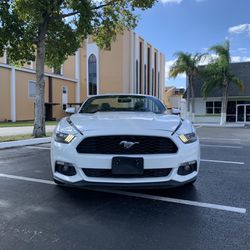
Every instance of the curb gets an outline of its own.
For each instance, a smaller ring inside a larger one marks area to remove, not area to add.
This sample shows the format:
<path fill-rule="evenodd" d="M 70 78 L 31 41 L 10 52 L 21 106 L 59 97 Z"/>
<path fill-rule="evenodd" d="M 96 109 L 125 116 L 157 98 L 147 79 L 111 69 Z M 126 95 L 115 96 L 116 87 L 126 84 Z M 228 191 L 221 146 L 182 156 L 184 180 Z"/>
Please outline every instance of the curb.
<path fill-rule="evenodd" d="M 0 149 L 4 149 L 16 147 L 27 146 L 39 144 L 47 143 L 51 142 L 51 137 L 46 137 L 48 138 L 39 138 L 23 140 L 7 142 L 4 142 L 0 143 Z"/>
<path fill-rule="evenodd" d="M 205 124 L 199 123 L 201 124 L 192 124 L 196 127 L 211 127 L 226 128 L 242 128 L 246 127 L 245 124 L 237 124 L 239 125 L 234 124 L 230 125 L 230 124 L 225 125 L 215 124 Z"/>

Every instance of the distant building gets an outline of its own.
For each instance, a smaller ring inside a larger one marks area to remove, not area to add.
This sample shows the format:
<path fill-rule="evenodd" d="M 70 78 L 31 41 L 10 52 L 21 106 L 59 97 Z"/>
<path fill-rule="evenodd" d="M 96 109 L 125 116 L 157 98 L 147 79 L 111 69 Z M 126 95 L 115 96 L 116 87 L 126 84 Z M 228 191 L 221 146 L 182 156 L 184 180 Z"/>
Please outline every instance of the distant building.
<path fill-rule="evenodd" d="M 100 50 L 94 42 L 90 38 L 85 41 L 80 49 L 76 52 L 75 56 L 70 56 L 61 67 L 60 69 L 45 68 L 45 98 L 46 120 L 59 119 L 65 115 L 64 110 L 69 106 L 79 104 L 86 100 L 87 97 L 98 94 L 111 93 L 137 93 L 154 95 L 162 99 L 163 97 L 165 77 L 165 57 L 161 52 L 132 31 L 127 31 L 122 35 L 118 36 L 117 41 L 113 43 L 111 51 Z M 0 61 L 0 121 L 34 120 L 35 74 L 35 61 L 20 68 L 16 68 L 8 64 L 8 58 L 6 54 Z"/>
<path fill-rule="evenodd" d="M 243 81 L 245 85 L 244 91 L 242 94 L 239 89 L 236 85 L 232 83 L 229 88 L 229 93 L 227 113 L 227 122 L 247 123 L 250 122 L 250 62 L 242 62 L 240 63 L 232 63 L 231 66 L 232 71 L 237 77 Z M 204 82 L 201 77 L 194 78 L 195 94 L 195 122 L 203 122 L 220 123 L 221 110 L 222 98 L 222 91 L 219 89 L 214 89 L 211 93 L 207 99 L 202 96 L 202 86 Z"/>
<path fill-rule="evenodd" d="M 176 108 L 177 109 L 181 109 L 182 104 L 182 100 L 185 90 L 184 88 L 177 88 L 173 86 L 171 87 L 166 87 L 164 91 L 164 93 L 163 100 L 168 109 Z"/>

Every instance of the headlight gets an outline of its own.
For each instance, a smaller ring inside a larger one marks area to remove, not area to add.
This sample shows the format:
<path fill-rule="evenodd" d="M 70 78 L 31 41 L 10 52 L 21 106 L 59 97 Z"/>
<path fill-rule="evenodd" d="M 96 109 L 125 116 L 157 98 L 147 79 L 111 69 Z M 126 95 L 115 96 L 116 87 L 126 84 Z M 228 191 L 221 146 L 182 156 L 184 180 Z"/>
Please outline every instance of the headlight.
<path fill-rule="evenodd" d="M 78 133 L 66 120 L 67 119 L 62 119 L 59 123 L 57 127 L 55 128 L 54 132 L 53 137 L 56 142 L 68 144 L 73 141 L 76 137 Z"/>
<path fill-rule="evenodd" d="M 193 132 L 194 133 L 184 134 L 180 135 L 179 137 L 182 142 L 186 144 L 195 142 L 196 140 L 197 142 L 197 137 L 195 133 Z"/>
<path fill-rule="evenodd" d="M 56 132 L 54 135 L 54 137 L 55 141 L 61 143 L 65 143 L 67 144 L 71 142 L 75 137 L 74 135 L 70 134 L 68 134 L 60 132 Z"/>

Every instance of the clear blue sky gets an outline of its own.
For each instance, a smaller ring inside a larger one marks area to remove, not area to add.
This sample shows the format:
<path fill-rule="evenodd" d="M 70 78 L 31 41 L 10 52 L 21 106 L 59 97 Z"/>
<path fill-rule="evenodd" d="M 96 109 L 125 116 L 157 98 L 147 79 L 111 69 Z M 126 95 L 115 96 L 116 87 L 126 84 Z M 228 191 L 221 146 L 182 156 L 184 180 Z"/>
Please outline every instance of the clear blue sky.
<path fill-rule="evenodd" d="M 165 54 L 166 58 L 166 71 L 169 66 L 173 62 L 174 58 L 173 54 L 177 51 L 192 52 L 190 53 L 201 52 L 205 52 L 206 49 L 217 43 L 223 43 L 225 39 L 229 39 L 231 43 L 231 49 L 232 61 L 236 62 L 243 61 L 250 61 L 250 0 L 165 0 L 161 0 L 151 9 L 140 13 L 141 19 L 135 31 L 142 36 Z M 185 76 L 181 76 L 175 79 L 166 79 L 166 85 L 170 86 L 173 85 L 180 87 L 185 85 Z"/>

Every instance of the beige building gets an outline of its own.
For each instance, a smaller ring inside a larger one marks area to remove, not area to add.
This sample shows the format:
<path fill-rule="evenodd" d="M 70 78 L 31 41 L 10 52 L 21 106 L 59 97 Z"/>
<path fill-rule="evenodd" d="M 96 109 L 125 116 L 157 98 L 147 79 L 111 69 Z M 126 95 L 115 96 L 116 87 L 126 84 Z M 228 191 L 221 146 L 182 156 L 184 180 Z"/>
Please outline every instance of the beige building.
<path fill-rule="evenodd" d="M 177 88 L 173 86 L 171 87 L 166 87 L 163 93 L 163 101 L 168 109 L 173 109 L 171 108 L 180 109 L 182 108 L 182 106 L 183 97 L 185 90 L 184 88 Z"/>
<path fill-rule="evenodd" d="M 62 66 L 60 70 L 56 70 L 46 67 L 45 72 L 45 94 L 46 120 L 59 119 L 64 116 L 66 107 L 82 103 L 87 97 L 98 94 L 115 93 L 136 93 L 153 95 L 163 99 L 165 75 L 165 59 L 164 55 L 151 45 L 132 31 L 127 31 L 122 35 L 118 36 L 117 41 L 113 43 L 111 51 L 100 50 L 97 46 L 91 39 L 87 39 L 81 48 L 76 52 L 75 56 L 70 56 Z M 35 63 L 27 64 L 20 68 L 16 68 L 8 64 L 7 56 L 5 55 L 0 61 L 0 121 L 11 121 L 34 120 L 35 75 Z"/>

